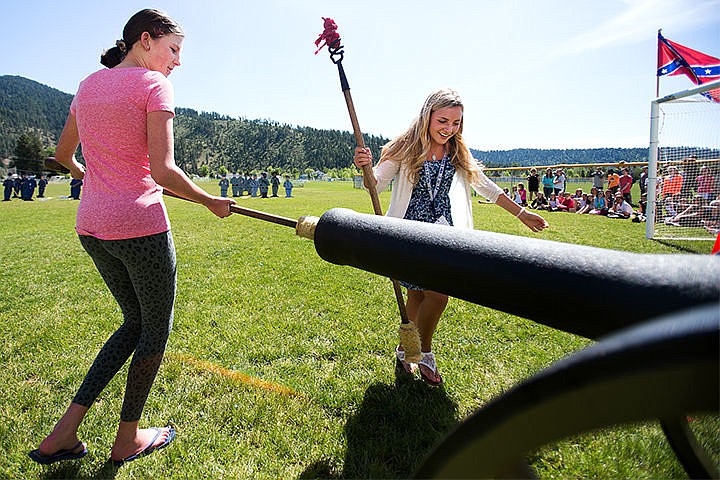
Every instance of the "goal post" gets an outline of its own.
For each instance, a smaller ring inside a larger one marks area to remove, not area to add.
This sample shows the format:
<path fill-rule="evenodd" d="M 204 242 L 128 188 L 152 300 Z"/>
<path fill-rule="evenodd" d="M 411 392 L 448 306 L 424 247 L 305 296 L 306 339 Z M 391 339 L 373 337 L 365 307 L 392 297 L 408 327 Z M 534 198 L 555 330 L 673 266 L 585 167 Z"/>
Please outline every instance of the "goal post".
<path fill-rule="evenodd" d="M 718 234 L 714 229 L 720 226 L 720 130 L 720 103 L 712 100 L 720 95 L 720 80 L 654 99 L 651 103 L 646 222 L 646 238 L 651 239 L 680 240 L 715 240 Z"/>

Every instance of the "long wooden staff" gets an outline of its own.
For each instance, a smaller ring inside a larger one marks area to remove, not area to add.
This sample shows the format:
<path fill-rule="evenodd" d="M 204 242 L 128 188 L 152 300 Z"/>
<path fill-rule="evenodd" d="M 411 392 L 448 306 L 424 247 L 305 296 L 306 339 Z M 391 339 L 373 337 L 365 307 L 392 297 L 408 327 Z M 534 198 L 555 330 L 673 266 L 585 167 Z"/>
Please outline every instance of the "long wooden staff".
<path fill-rule="evenodd" d="M 229 207 L 230 212 L 258 219 L 288 227 L 297 228 L 298 221 L 293 219 L 243 207 L 232 203 Z M 192 201 L 169 190 L 163 188 L 163 195 L 189 201 Z"/>
<path fill-rule="evenodd" d="M 350 87 L 342 65 L 342 61 L 344 57 L 344 52 L 335 22 L 330 18 L 323 17 L 324 25 L 324 31 L 319 36 L 315 43 L 319 47 L 315 54 L 327 44 L 331 60 L 337 66 L 342 90 L 352 125 L 357 146 L 365 148 L 365 145 L 350 92 Z M 391 279 L 401 319 L 401 324 L 399 329 L 400 341 L 405 353 L 405 359 L 409 362 L 419 362 L 422 357 L 419 333 L 415 324 L 408 319 L 406 307 L 401 288 L 397 280 Z M 376 186 L 372 181 L 365 184 L 369 192 L 375 215 L 383 215 Z M 364 165 L 362 169 L 364 178 L 373 178 L 372 165 Z"/>

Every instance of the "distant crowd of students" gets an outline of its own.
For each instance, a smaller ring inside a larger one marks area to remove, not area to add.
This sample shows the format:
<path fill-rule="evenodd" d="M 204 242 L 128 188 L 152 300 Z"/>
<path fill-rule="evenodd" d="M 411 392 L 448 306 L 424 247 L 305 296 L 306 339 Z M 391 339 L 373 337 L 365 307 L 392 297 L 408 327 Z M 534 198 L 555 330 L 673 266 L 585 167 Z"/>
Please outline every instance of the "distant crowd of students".
<path fill-rule="evenodd" d="M 610 218 L 629 219 L 638 222 L 646 221 L 648 178 L 648 167 L 644 167 L 636 182 L 628 168 L 609 169 L 606 176 L 602 169 L 598 168 L 592 173 L 593 186 L 588 194 L 578 187 L 573 194 L 566 189 L 566 176 L 562 168 L 553 169 L 547 168 L 542 178 L 535 168 L 530 169 L 526 190 L 524 182 L 505 190 L 518 204 L 532 209 L 606 216 Z M 658 174 L 656 191 L 658 212 L 666 225 L 693 227 L 702 227 L 716 235 L 720 229 L 720 193 L 716 176 L 708 165 L 698 165 L 695 157 L 690 156 L 678 165 L 671 164 Z M 639 185 L 640 199 L 634 205 L 631 191 L 635 182 Z"/>
<path fill-rule="evenodd" d="M 612 218 L 630 218 L 635 212 L 639 222 L 644 220 L 644 203 L 641 199 L 640 210 L 636 212 L 633 209 L 631 189 L 635 182 L 627 168 L 623 168 L 620 175 L 611 168 L 607 173 L 607 189 L 603 190 L 606 178 L 605 173 L 599 168 L 593 172 L 593 186 L 588 194 L 579 187 L 573 194 L 566 189 L 567 178 L 562 168 L 553 169 L 547 168 L 544 175 L 540 177 L 536 169 L 532 168 L 527 179 L 528 188 L 522 183 L 512 187 L 512 192 L 507 192 L 517 203 L 532 209 L 583 214 L 603 215 Z M 647 178 L 647 166 L 642 174 Z"/>
<path fill-rule="evenodd" d="M 22 175 L 12 174 L 8 174 L 3 183 L 3 202 L 11 201 L 12 198 L 18 198 L 24 201 L 33 201 L 35 196 L 35 191 L 37 187 L 37 198 L 43 198 L 48 181 L 46 176 L 42 175 L 38 178 L 34 175 L 20 174 Z M 82 183 L 81 179 L 71 179 L 69 197 L 79 201 Z"/>
<path fill-rule="evenodd" d="M 260 198 L 268 198 L 269 191 L 272 191 L 271 197 L 278 197 L 278 193 L 280 185 L 280 181 L 277 171 L 273 173 L 270 179 L 267 178 L 267 172 L 262 172 L 260 178 L 255 174 L 249 174 L 231 173 L 229 179 L 227 174 L 222 174 L 219 183 L 221 197 L 227 197 L 231 189 L 233 197 L 240 197 L 246 195 L 253 197 L 257 197 L 259 192 Z M 285 198 L 291 198 L 294 185 L 287 174 L 282 185 L 285 191 Z"/>

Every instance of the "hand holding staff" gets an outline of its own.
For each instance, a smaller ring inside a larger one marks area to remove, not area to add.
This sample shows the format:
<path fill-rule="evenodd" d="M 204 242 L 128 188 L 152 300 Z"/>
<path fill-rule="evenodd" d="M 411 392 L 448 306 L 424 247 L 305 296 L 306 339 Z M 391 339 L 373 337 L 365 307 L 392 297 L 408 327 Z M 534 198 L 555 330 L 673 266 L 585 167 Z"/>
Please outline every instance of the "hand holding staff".
<path fill-rule="evenodd" d="M 53 172 L 65 174 L 71 173 L 72 178 L 83 179 L 85 171 L 85 167 L 74 159 L 74 156 L 71 161 L 72 163 L 68 166 L 55 159 L 55 157 L 47 157 L 44 161 L 44 166 L 46 170 Z"/>
<path fill-rule="evenodd" d="M 341 86 L 346 103 L 358 149 L 365 152 L 365 146 L 350 92 L 350 88 L 342 64 L 344 52 L 335 22 L 330 18 L 323 17 L 324 25 L 324 30 L 319 36 L 315 43 L 318 48 L 315 53 L 316 54 L 327 45 L 332 63 L 337 64 Z M 419 333 L 414 323 L 409 321 L 401 288 L 397 280 L 391 279 L 401 318 L 401 325 L 399 331 L 401 344 L 405 352 L 406 361 L 416 363 L 420 361 L 422 357 Z M 364 182 L 370 195 L 375 215 L 382 215 L 382 209 L 380 204 L 372 169 L 372 162 L 362 163 Z"/>

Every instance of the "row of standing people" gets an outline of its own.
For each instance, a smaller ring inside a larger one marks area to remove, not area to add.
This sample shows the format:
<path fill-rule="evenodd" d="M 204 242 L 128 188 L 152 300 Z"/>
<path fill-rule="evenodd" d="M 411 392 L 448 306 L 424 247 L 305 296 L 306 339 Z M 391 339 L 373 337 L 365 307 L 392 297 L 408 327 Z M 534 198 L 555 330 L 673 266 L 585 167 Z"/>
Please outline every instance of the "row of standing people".
<path fill-rule="evenodd" d="M 218 185 L 220 188 L 221 197 L 227 197 L 230 189 L 233 197 L 237 197 L 244 196 L 246 192 L 250 197 L 257 197 L 259 192 L 261 198 L 267 198 L 270 188 L 272 192 L 272 197 L 278 197 L 278 192 L 280 184 L 280 180 L 277 173 L 273 173 L 270 179 L 267 178 L 267 173 L 263 172 L 258 180 L 257 174 L 251 174 L 242 175 L 238 173 L 231 174 L 229 179 L 226 173 L 222 175 Z M 289 176 L 286 175 L 283 184 L 286 193 L 285 198 L 291 198 L 294 186 Z"/>
<path fill-rule="evenodd" d="M 3 181 L 3 201 L 11 201 L 11 198 L 19 198 L 24 201 L 33 201 L 33 196 L 35 196 L 35 189 L 38 189 L 37 198 L 44 198 L 45 191 L 48 184 L 48 181 L 45 175 L 41 175 L 39 179 L 36 180 L 35 176 L 23 174 L 19 176 L 15 174 L 6 176 L 8 177 Z M 73 178 L 70 182 L 70 194 L 69 198 L 79 200 L 82 183 L 82 180 Z"/>

